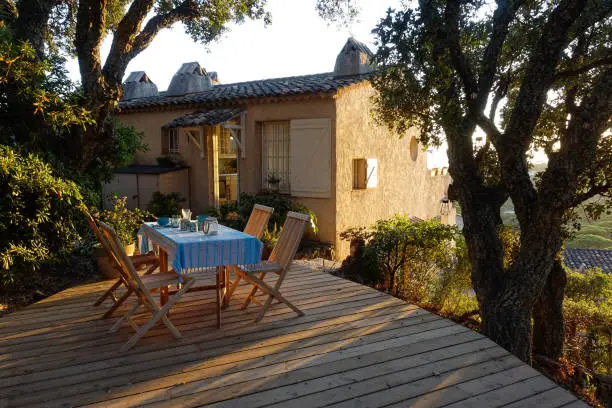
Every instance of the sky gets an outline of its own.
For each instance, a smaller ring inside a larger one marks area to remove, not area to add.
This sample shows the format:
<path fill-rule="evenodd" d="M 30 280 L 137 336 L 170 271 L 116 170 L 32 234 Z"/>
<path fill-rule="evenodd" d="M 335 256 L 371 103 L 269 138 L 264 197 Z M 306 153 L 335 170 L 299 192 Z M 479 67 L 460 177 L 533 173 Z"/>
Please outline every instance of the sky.
<path fill-rule="evenodd" d="M 207 46 L 195 42 L 185 33 L 182 25 L 177 25 L 158 34 L 148 48 L 131 61 L 126 72 L 126 76 L 133 71 L 145 71 L 160 91 L 166 89 L 173 75 L 184 62 L 198 61 L 207 71 L 217 71 L 222 84 L 270 78 L 329 72 L 333 70 L 336 57 L 349 36 L 353 36 L 375 50 L 372 30 L 380 19 L 384 17 L 388 7 L 399 8 L 401 0 L 361 0 L 359 18 L 349 27 L 342 27 L 322 21 L 315 9 L 315 0 L 268 0 L 267 9 L 272 13 L 272 24 L 265 26 L 263 21 L 246 21 L 239 25 L 232 24 L 229 31 L 216 42 Z M 446 153 L 442 150 L 428 153 L 428 168 L 447 166 Z M 67 65 L 72 80 L 80 80 L 77 60 L 70 60 Z M 103 43 L 102 54 L 104 59 L 110 47 L 110 37 Z"/>

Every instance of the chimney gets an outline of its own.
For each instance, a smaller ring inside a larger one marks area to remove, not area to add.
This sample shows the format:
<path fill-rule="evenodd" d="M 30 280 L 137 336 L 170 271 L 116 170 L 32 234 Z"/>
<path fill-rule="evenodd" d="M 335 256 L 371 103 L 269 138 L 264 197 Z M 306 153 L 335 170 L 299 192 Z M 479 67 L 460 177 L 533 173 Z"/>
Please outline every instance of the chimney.
<path fill-rule="evenodd" d="M 123 85 L 123 95 L 122 100 L 128 100 L 155 96 L 159 95 L 157 87 L 149 78 L 144 71 L 136 71 L 130 73 Z"/>
<path fill-rule="evenodd" d="M 177 96 L 205 91 L 211 88 L 211 81 L 206 71 L 202 68 L 198 62 L 191 62 L 187 63 L 183 63 L 179 70 L 174 75 L 167 90 L 166 95 L 171 96 Z"/>
<path fill-rule="evenodd" d="M 350 76 L 363 74 L 374 71 L 374 67 L 372 63 L 373 54 L 366 45 L 358 41 L 351 36 L 347 41 L 337 57 L 334 69 L 334 76 Z"/>

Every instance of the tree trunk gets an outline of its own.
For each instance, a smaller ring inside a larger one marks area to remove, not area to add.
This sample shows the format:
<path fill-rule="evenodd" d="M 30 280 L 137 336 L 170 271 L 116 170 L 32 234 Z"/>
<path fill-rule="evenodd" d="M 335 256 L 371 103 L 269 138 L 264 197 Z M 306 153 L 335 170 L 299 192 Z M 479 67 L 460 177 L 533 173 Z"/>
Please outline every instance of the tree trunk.
<path fill-rule="evenodd" d="M 561 357 L 563 351 L 564 337 L 563 302 L 566 279 L 566 274 L 560 260 L 557 259 L 553 265 L 548 277 L 545 287 L 535 303 L 533 310 L 534 329 L 533 333 L 533 353 L 543 355 L 550 359 L 555 360 Z"/>
<path fill-rule="evenodd" d="M 501 297 L 490 299 L 480 303 L 480 311 L 482 320 L 481 329 L 482 334 L 483 334 L 525 362 L 531 362 L 531 337 L 532 333 L 531 316 L 531 308 L 524 301 L 521 297 L 521 288 L 516 286 L 506 289 Z"/>

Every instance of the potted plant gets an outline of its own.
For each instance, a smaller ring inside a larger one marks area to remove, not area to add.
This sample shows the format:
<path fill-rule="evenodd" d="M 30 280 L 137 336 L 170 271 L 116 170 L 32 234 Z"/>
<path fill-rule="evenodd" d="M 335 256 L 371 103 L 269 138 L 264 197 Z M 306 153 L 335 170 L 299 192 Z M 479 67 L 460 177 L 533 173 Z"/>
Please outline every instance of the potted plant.
<path fill-rule="evenodd" d="M 269 186 L 271 191 L 278 193 L 280 190 L 280 184 L 281 180 L 280 179 L 277 175 L 273 173 L 269 173 L 266 178 L 266 180 Z"/>
<path fill-rule="evenodd" d="M 114 195 L 111 199 L 113 205 L 111 209 L 104 210 L 99 214 L 98 218 L 102 221 L 113 227 L 119 239 L 123 245 L 125 251 L 128 256 L 132 256 L 135 251 L 138 230 L 144 221 L 150 218 L 150 214 L 146 211 L 138 209 L 131 209 L 127 208 L 127 197 L 121 197 Z M 100 272 L 105 276 L 110 278 L 118 276 L 118 273 L 102 248 L 97 250 L 97 259 Z"/>

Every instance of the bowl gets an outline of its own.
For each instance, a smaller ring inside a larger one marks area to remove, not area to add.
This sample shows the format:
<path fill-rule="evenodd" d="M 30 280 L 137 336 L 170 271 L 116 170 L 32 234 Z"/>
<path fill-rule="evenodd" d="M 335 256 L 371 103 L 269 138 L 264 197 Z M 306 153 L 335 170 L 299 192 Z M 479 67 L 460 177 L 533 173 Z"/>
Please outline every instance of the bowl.
<path fill-rule="evenodd" d="M 158 225 L 163 226 L 168 225 L 170 220 L 169 217 L 159 217 L 157 220 Z"/>

